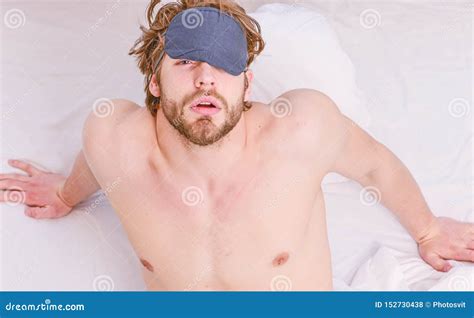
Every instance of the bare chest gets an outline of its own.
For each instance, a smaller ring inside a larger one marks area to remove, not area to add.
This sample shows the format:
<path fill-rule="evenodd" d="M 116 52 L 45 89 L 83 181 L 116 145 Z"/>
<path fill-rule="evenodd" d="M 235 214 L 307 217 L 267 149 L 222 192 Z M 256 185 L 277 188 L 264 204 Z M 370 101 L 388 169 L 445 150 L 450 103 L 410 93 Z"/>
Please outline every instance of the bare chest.
<path fill-rule="evenodd" d="M 316 167 L 307 166 L 303 159 L 278 157 L 264 157 L 257 161 L 244 161 L 234 167 L 233 171 L 216 172 L 216 178 L 205 184 L 186 177 L 182 173 L 164 168 L 155 170 L 144 162 L 134 168 L 125 166 L 125 170 L 130 172 L 123 179 L 122 191 L 109 194 L 112 204 L 118 208 L 118 213 L 126 215 L 133 212 L 133 218 L 137 223 L 142 217 L 145 221 L 158 220 L 164 224 L 170 222 L 178 225 L 189 233 L 197 234 L 222 224 L 228 227 L 237 227 L 243 224 L 248 229 L 253 225 L 261 227 L 270 222 L 274 225 L 293 223 L 295 213 L 299 213 L 301 222 L 307 216 L 320 190 L 320 180 Z"/>
<path fill-rule="evenodd" d="M 148 271 L 164 280 L 160 286 L 167 285 L 165 277 L 173 277 L 173 281 L 168 283 L 183 288 L 197 277 L 212 284 L 244 282 L 249 289 L 256 280 L 250 278 L 257 272 L 272 275 L 272 268 L 285 266 L 296 273 L 302 264 L 307 264 L 319 258 L 314 255 L 315 249 L 308 249 L 308 245 L 326 244 L 324 212 L 324 203 L 320 187 L 323 172 L 316 162 L 287 146 L 261 152 L 257 161 L 251 154 L 235 165 L 232 171 L 218 172 L 212 182 L 204 184 L 196 182 L 177 169 L 150 165 L 148 147 L 139 145 L 134 148 L 122 146 L 101 170 L 105 173 L 99 177 L 101 185 L 118 180 L 107 194 L 108 198 L 121 220 L 128 237 L 143 265 Z"/>
<path fill-rule="evenodd" d="M 307 249 L 314 237 L 311 232 L 323 233 L 324 221 L 313 216 L 324 215 L 324 205 L 317 177 L 300 163 L 280 159 L 266 159 L 263 165 L 245 165 L 213 184 L 206 187 L 168 171 L 155 171 L 146 169 L 125 179 L 128 194 L 111 193 L 110 199 L 119 215 L 138 256 L 151 272 L 161 277 L 182 277 L 183 284 L 202 273 L 212 285 L 214 280 L 234 283 L 240 276 L 249 278 L 254 271 L 265 272 L 281 266 L 297 268 L 298 264 L 308 262 L 311 257 Z M 317 241 L 325 241 L 324 236 Z"/>

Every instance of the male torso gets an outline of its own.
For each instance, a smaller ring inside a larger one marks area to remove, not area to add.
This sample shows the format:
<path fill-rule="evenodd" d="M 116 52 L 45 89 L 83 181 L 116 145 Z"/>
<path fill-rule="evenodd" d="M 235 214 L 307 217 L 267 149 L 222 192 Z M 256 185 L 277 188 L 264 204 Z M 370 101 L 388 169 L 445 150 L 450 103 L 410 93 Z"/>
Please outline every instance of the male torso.
<path fill-rule="evenodd" d="M 121 116 L 112 133 L 107 136 L 106 146 L 95 154 L 87 154 L 89 160 L 94 162 L 94 173 L 118 215 L 137 255 L 143 265 L 143 275 L 149 290 L 319 290 L 332 288 L 331 262 L 327 236 L 324 201 L 320 185 L 327 169 L 328 157 L 318 155 L 317 145 L 308 144 L 308 135 L 313 133 L 310 129 L 301 127 L 302 122 L 288 116 L 281 118 L 272 115 L 268 106 L 255 101 L 251 110 L 245 113 L 247 124 L 247 143 L 244 152 L 228 156 L 235 164 L 227 171 L 212 171 L 215 178 L 203 185 L 196 176 L 183 173 L 180 167 L 192 167 L 192 162 L 171 162 L 160 151 L 155 129 L 156 121 L 146 109 L 131 104 Z"/>

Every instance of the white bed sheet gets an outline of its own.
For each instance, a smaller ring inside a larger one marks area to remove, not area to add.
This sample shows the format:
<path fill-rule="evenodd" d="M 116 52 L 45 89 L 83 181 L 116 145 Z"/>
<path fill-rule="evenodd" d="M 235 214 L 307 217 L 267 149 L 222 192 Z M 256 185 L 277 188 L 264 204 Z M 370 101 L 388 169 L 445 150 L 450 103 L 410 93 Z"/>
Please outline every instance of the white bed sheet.
<path fill-rule="evenodd" d="M 359 84 L 370 100 L 369 109 L 372 119 L 369 132 L 395 152 L 413 173 L 435 214 L 473 221 L 472 120 L 472 8 L 461 3 L 446 5 L 439 2 L 374 1 L 288 1 L 319 10 L 328 17 L 348 54 L 355 64 Z M 25 158 L 40 166 L 58 172 L 69 173 L 80 143 L 80 131 L 91 102 L 100 97 L 124 97 L 143 104 L 142 79 L 127 52 L 131 43 L 139 34 L 138 28 L 113 28 L 128 23 L 133 25 L 142 14 L 147 1 L 54 2 L 54 8 L 42 1 L 2 3 L 2 15 L 12 7 L 21 8 L 25 14 L 25 25 L 16 30 L 1 28 L 1 146 L 0 171 L 11 171 L 5 162 L 9 158 Z M 4 290 L 92 290 L 96 289 L 141 290 L 145 288 L 141 278 L 139 264 L 115 215 L 107 200 L 98 192 L 67 217 L 57 220 L 31 220 L 22 214 L 23 207 L 0 206 L 1 272 L 0 288 Z M 390 212 L 380 205 L 368 206 L 361 204 L 359 197 L 360 186 L 353 182 L 324 186 L 335 287 L 340 290 L 474 290 L 474 270 L 472 264 L 458 263 L 450 273 L 440 273 L 433 270 L 418 257 L 415 244 Z M 368 9 L 380 14 L 380 25 L 369 30 L 361 25 L 361 13 Z M 95 200 L 98 206 L 89 214 L 82 211 Z M 462 102 L 450 112 L 449 104 L 456 99 Z M 50 59 L 52 50 L 64 58 Z M 251 1 L 248 6 L 256 7 L 256 2 Z"/>
<path fill-rule="evenodd" d="M 336 1 L 330 5 L 325 2 L 305 4 L 320 10 L 332 21 L 343 45 L 356 66 L 359 85 L 369 98 L 369 109 L 372 119 L 369 132 L 386 145 L 405 163 L 417 180 L 433 212 L 439 216 L 447 216 L 473 222 L 472 115 L 473 72 L 472 68 L 473 34 L 472 6 L 465 2 L 449 3 L 438 1 L 421 1 L 416 3 L 408 1 Z M 474 272 L 472 264 L 453 262 L 455 268 L 448 273 L 436 272 L 419 258 L 415 244 L 389 211 L 380 206 L 373 207 L 357 206 L 359 185 L 352 184 L 353 191 L 335 186 L 330 195 L 326 186 L 329 231 L 335 270 L 335 286 L 340 289 L 373 290 L 474 290 Z M 347 197 L 339 197 L 347 191 Z M 361 219 L 360 214 L 368 214 Z M 354 235 L 342 235 L 348 232 Z"/>

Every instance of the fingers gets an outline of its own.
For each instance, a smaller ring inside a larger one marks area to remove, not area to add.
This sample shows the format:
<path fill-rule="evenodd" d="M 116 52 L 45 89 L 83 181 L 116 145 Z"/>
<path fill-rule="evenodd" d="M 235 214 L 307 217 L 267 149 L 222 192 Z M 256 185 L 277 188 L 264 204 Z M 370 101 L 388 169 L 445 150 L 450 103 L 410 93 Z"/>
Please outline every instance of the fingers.
<path fill-rule="evenodd" d="M 425 257 L 425 261 L 429 264 L 436 270 L 441 272 L 445 272 L 449 271 L 452 267 L 448 261 L 435 254 L 431 254 Z"/>
<path fill-rule="evenodd" d="M 0 180 L 0 190 L 24 191 L 26 186 L 26 183 L 24 182 L 10 179 L 6 179 L 4 180 Z"/>
<path fill-rule="evenodd" d="M 44 213 L 44 208 L 42 207 L 35 207 L 27 206 L 24 211 L 24 214 L 29 217 L 36 218 Z"/>
<path fill-rule="evenodd" d="M 3 202 L 8 203 L 11 205 L 18 205 L 26 203 L 26 192 L 20 191 L 11 191 L 13 190 L 6 191 L 0 190 L 0 202 Z"/>
<path fill-rule="evenodd" d="M 29 176 L 33 176 L 39 174 L 44 172 L 40 170 L 34 167 L 34 166 L 23 161 L 17 160 L 9 160 L 8 162 L 11 166 L 27 172 Z"/>
<path fill-rule="evenodd" d="M 48 218 L 53 218 L 54 214 L 52 210 L 49 206 L 43 207 L 39 207 L 27 206 L 25 209 L 24 214 L 29 217 L 37 219 Z"/>
<path fill-rule="evenodd" d="M 467 243 L 467 248 L 473 250 L 474 250 L 474 240 L 472 240 Z"/>
<path fill-rule="evenodd" d="M 10 189 L 5 191 L 0 189 L 0 203 L 4 202 L 12 206 L 16 206 L 21 204 L 32 205 L 40 206 L 42 204 L 42 200 L 36 195 L 33 192 L 22 189 L 16 188 L 18 189 Z"/>
<path fill-rule="evenodd" d="M 8 179 L 12 179 L 24 182 L 28 182 L 29 180 L 29 176 L 21 175 L 22 174 L 10 173 L 8 174 L 0 174 L 0 180 Z"/>
<path fill-rule="evenodd" d="M 25 183 L 24 182 L 8 179 L 4 180 L 0 180 L 0 202 L 8 203 L 11 205 L 17 205 L 25 203 L 27 199 Z"/>
<path fill-rule="evenodd" d="M 463 261 L 474 262 L 474 250 L 468 249 L 464 249 L 462 250 L 458 250 L 460 251 L 456 252 L 453 258 L 454 260 Z"/>

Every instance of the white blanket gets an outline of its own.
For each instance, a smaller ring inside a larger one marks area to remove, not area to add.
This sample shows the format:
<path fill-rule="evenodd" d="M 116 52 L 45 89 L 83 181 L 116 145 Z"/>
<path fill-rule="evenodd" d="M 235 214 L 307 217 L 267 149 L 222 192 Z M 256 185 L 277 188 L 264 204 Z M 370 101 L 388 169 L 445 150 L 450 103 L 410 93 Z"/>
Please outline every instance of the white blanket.
<path fill-rule="evenodd" d="M 386 145 L 406 164 L 419 184 L 434 215 L 447 216 L 466 221 L 474 222 L 473 203 L 472 132 L 473 123 L 472 108 L 472 44 L 472 8 L 467 4 L 428 2 L 393 1 L 364 3 L 339 1 L 328 4 L 317 1 L 306 5 L 319 10 L 328 17 L 340 37 L 342 44 L 355 64 L 359 84 L 369 98 L 369 109 L 372 120 L 368 131 Z M 360 207 L 357 196 L 361 187 L 353 185 L 326 187 L 329 230 L 335 270 L 335 286 L 340 289 L 371 290 L 474 290 L 474 269 L 472 263 L 451 262 L 455 267 L 448 273 L 438 273 L 420 259 L 415 244 L 389 211 L 380 206 Z"/>

